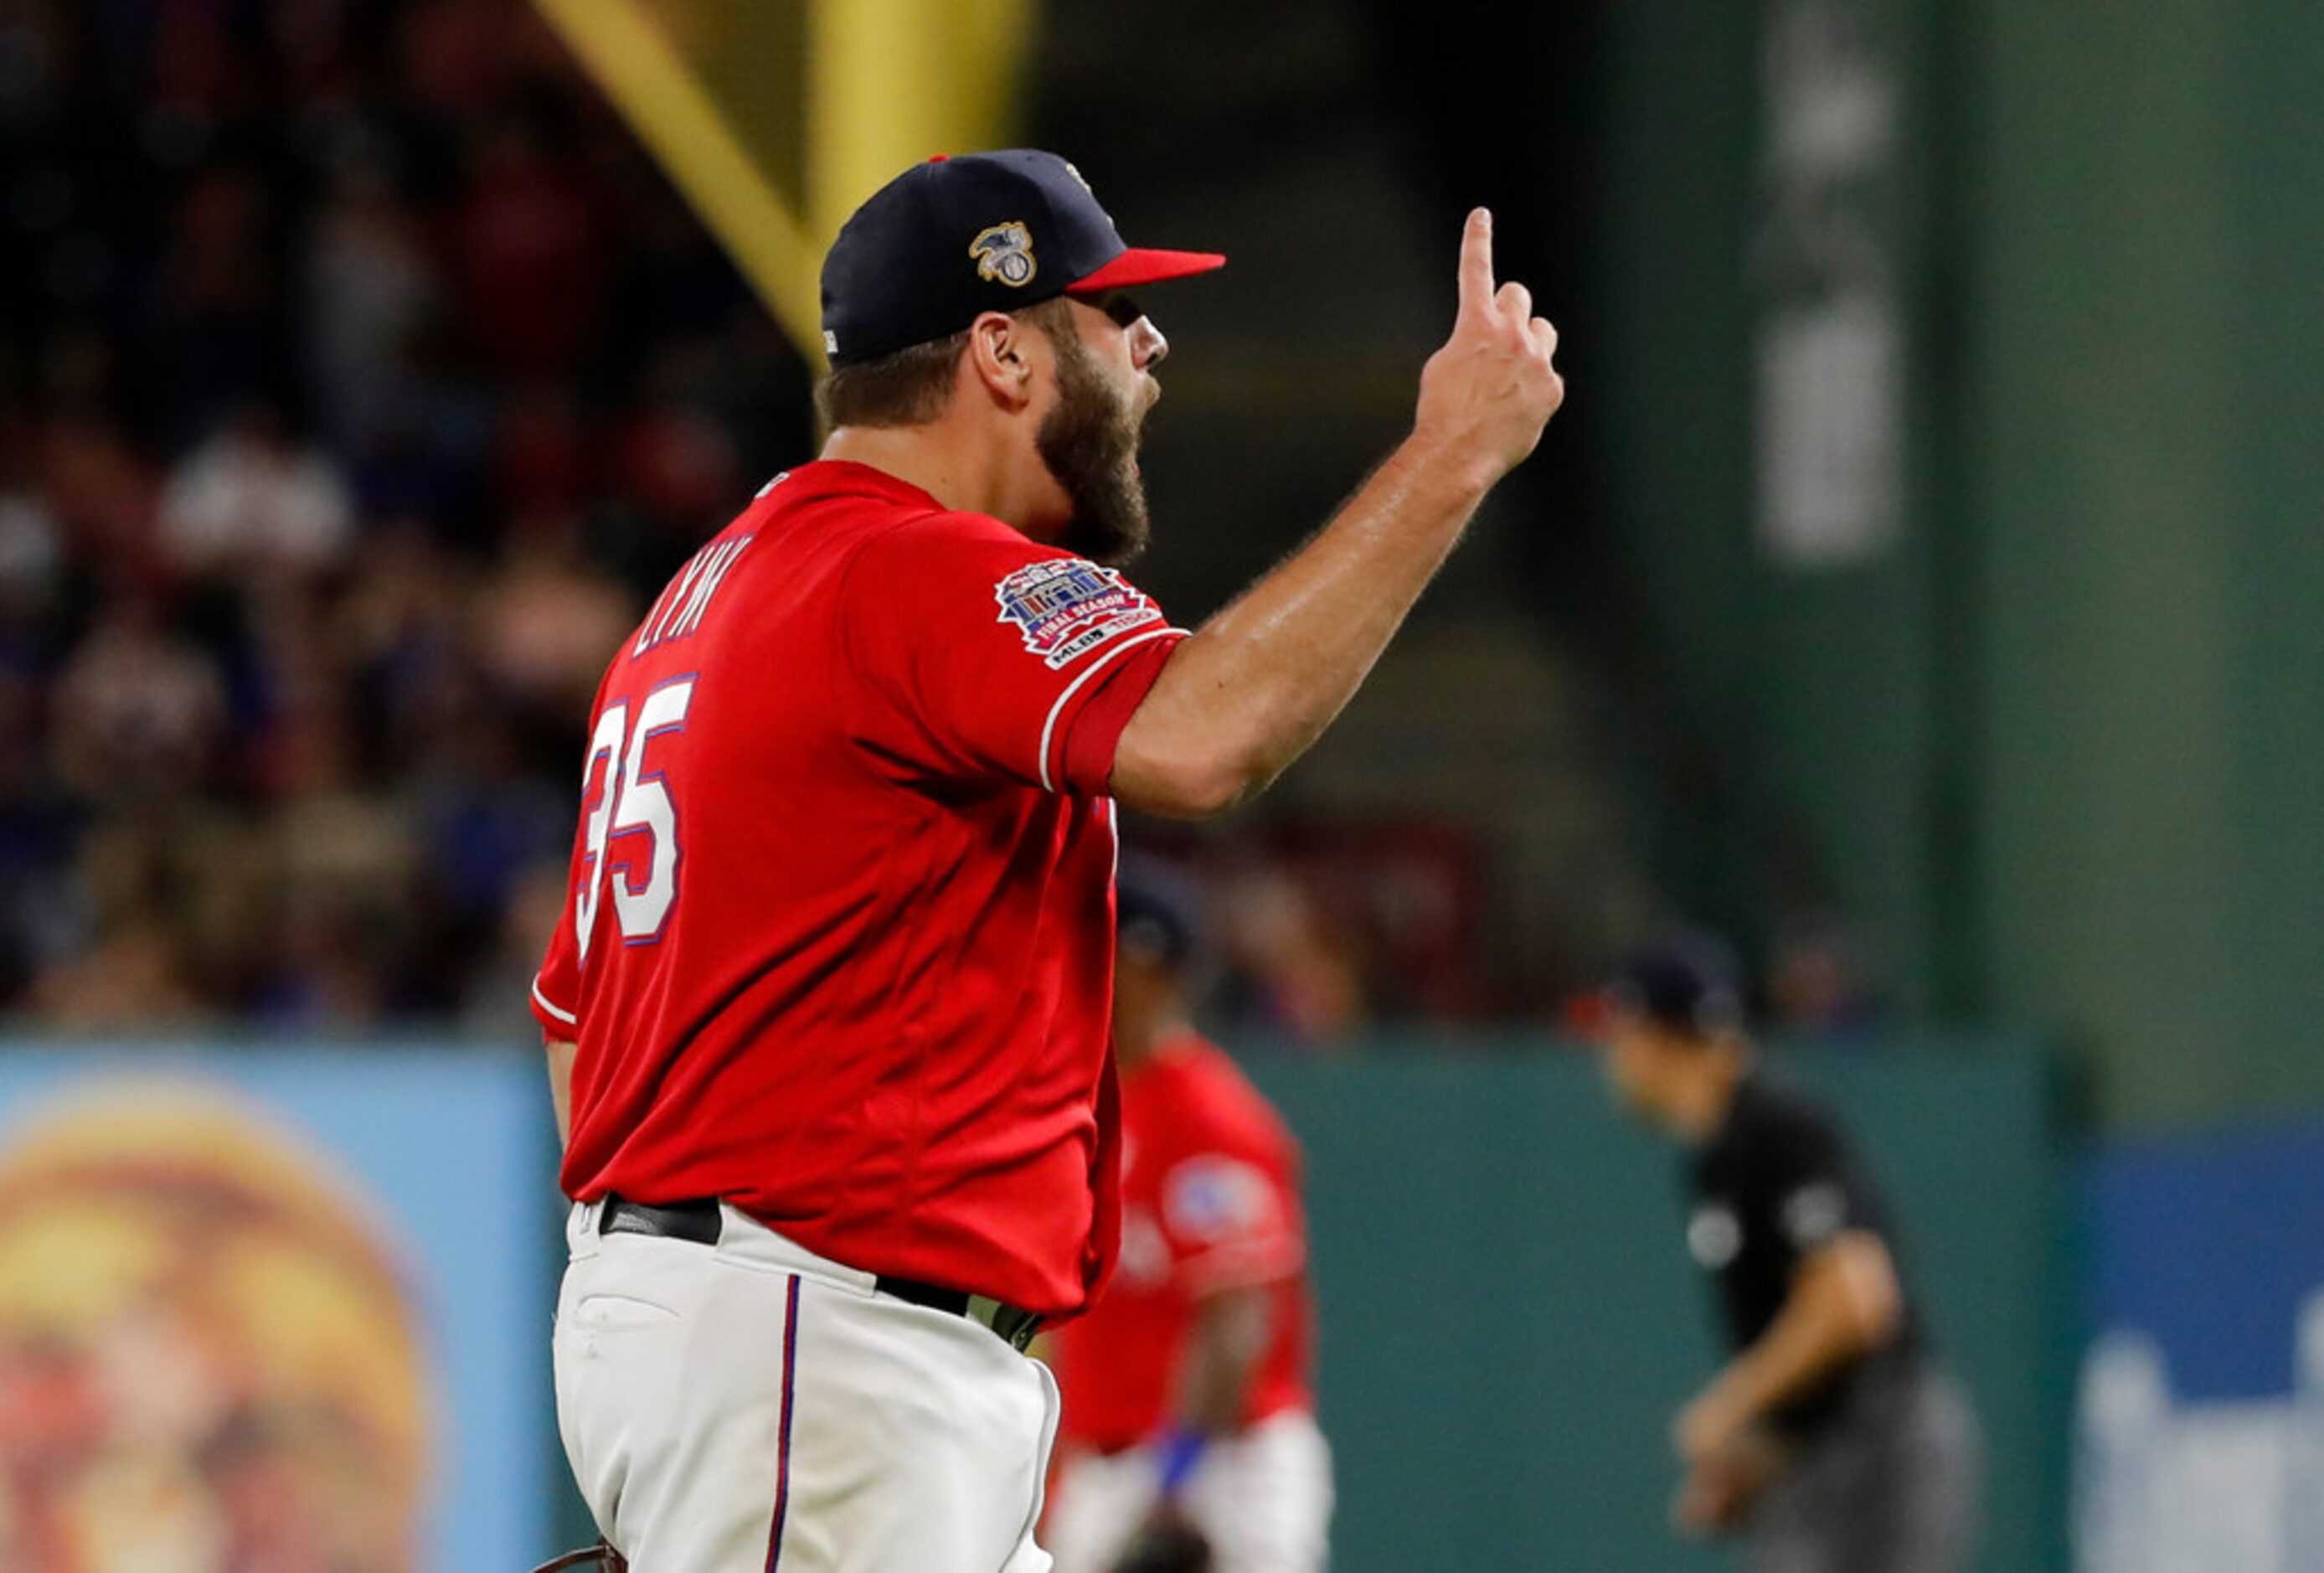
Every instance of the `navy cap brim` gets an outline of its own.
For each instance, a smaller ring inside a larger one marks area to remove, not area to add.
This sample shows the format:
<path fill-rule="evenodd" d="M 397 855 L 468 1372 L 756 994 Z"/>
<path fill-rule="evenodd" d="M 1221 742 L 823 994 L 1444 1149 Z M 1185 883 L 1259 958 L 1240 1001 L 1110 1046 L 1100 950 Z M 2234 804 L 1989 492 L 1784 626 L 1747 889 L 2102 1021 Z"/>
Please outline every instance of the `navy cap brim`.
<path fill-rule="evenodd" d="M 1066 294 L 1080 295 L 1139 287 L 1214 271 L 1225 265 L 1226 256 L 1215 254 L 1135 247 L 1127 249 L 1101 268 L 1067 286 Z"/>

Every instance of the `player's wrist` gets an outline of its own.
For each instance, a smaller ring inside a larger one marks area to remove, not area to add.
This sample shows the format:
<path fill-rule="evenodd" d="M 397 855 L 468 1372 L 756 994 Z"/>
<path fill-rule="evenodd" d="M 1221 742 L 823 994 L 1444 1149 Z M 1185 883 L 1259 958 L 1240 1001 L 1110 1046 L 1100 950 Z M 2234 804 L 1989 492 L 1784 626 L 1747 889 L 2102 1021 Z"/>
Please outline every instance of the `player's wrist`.
<path fill-rule="evenodd" d="M 1210 1439 L 1204 1433 L 1182 1424 L 1165 1432 L 1157 1443 L 1158 1495 L 1166 1502 L 1176 1499 L 1185 1489 L 1198 1467 Z"/>
<path fill-rule="evenodd" d="M 1389 462 L 1405 466 L 1433 490 L 1441 490 L 1448 505 L 1464 511 L 1474 508 L 1507 473 L 1508 467 L 1494 453 L 1474 440 L 1464 440 L 1462 435 L 1423 421 L 1416 425 Z"/>
<path fill-rule="evenodd" d="M 1757 1368 L 1740 1362 L 1729 1369 L 1713 1387 L 1711 1395 L 1730 1431 L 1738 1431 L 1762 1422 L 1774 1393 Z"/>

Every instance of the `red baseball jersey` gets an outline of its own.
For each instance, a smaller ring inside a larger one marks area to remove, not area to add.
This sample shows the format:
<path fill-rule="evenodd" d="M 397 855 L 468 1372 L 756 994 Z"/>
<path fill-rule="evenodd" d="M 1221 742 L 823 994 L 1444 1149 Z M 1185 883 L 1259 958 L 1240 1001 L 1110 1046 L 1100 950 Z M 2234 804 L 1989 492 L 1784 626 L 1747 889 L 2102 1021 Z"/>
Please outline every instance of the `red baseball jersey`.
<path fill-rule="evenodd" d="M 1305 1228 L 1299 1194 L 1300 1157 L 1296 1139 L 1224 1052 L 1189 1034 L 1162 1045 L 1122 1081 L 1122 1235 L 1119 1267 L 1086 1316 L 1058 1331 L 1054 1346 L 1064 1398 L 1063 1431 L 1077 1445 L 1111 1452 L 1149 1439 L 1171 1420 L 1176 1376 L 1200 1299 L 1230 1288 L 1268 1286 L 1275 1301 L 1272 1339 L 1258 1367 L 1241 1420 L 1246 1427 L 1288 1410 L 1312 1408 L 1313 1303 L 1306 1275 Z"/>
<path fill-rule="evenodd" d="M 577 1042 L 563 1188 L 575 1198 L 725 1198 L 808 1248 L 852 1266 L 994 1297 L 1048 1316 L 1078 1310 L 1109 1268 L 1119 1221 L 1110 1029 L 1116 833 L 1108 785 L 1117 738 L 1183 633 L 1122 577 L 862 465 L 818 460 L 779 478 L 674 579 L 611 664 L 595 703 L 567 907 L 534 988 L 534 1012 L 549 1035 Z"/>

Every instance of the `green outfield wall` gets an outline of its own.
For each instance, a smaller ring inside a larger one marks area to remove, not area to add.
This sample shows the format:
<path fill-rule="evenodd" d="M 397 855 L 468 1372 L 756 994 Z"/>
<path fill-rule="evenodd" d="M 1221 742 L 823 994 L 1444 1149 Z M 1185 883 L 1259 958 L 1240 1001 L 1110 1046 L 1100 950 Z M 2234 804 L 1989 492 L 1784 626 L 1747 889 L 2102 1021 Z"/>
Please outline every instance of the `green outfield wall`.
<path fill-rule="evenodd" d="M 1667 1442 L 1670 1418 L 1714 1367 L 1708 1301 L 1683 1247 L 1676 1155 L 1610 1115 L 1586 1056 L 1502 1044 L 1321 1063 L 1257 1058 L 1251 1071 L 1298 1131 L 1306 1151 L 1321 1320 L 1322 1404 L 1339 1467 L 1334 1573 L 1408 1573 L 1409 1568 L 1680 1570 L 1723 1566 L 1720 1557 L 1677 1544 L 1665 1527 L 1676 1477 Z M 1930 1041 L 1898 1044 L 1869 1055 L 1785 1061 L 1849 1115 L 1899 1204 L 1909 1271 L 1924 1290 L 1937 1339 L 1971 1387 L 1988 1437 L 1990 1490 L 1984 1573 L 2063 1568 L 2067 1266 L 2058 1107 L 2046 1060 L 2021 1046 Z"/>

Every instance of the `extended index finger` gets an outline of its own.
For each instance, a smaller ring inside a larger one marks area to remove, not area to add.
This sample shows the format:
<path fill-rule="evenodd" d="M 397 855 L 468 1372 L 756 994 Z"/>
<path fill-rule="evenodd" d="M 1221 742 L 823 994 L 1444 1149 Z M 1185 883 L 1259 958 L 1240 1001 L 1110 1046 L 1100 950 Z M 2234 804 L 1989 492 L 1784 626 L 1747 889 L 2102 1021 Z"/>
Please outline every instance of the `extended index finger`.
<path fill-rule="evenodd" d="M 1465 224 L 1459 269 L 1459 307 L 1462 317 L 1482 316 L 1489 309 L 1494 293 L 1492 246 L 1492 217 L 1489 208 L 1473 208 Z"/>

